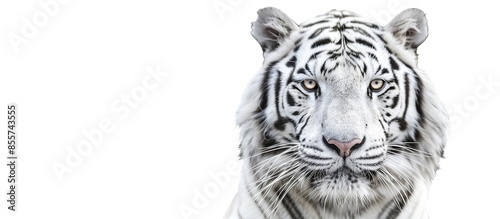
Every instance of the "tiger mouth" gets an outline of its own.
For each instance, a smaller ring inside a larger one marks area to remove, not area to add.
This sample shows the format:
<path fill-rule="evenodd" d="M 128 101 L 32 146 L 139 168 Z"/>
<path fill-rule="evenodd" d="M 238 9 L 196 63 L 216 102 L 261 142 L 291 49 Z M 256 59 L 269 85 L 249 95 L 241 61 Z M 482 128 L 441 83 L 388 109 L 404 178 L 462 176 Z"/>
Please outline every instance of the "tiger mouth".
<path fill-rule="evenodd" d="M 349 183 L 353 184 L 358 183 L 359 179 L 367 179 L 368 181 L 372 181 L 373 172 L 372 174 L 367 171 L 359 172 L 355 172 L 345 165 L 334 171 L 326 170 L 319 170 L 313 171 L 309 174 L 311 183 L 313 187 L 325 182 L 331 183 L 332 181 L 334 184 L 341 183 Z"/>

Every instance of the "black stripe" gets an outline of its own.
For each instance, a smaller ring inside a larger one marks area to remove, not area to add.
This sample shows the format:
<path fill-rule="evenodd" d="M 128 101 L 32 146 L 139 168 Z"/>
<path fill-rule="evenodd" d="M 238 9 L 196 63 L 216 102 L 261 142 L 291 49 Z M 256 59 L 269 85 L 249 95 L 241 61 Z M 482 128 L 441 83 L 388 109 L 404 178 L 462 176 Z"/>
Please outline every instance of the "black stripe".
<path fill-rule="evenodd" d="M 308 65 L 309 65 L 309 63 L 316 60 L 318 55 L 326 51 L 320 51 L 318 52 L 317 52 L 311 55 L 307 61 L 305 66 L 306 70 L 310 72 L 312 76 L 312 74 L 311 71 Z"/>
<path fill-rule="evenodd" d="M 381 157 L 385 154 L 384 153 L 380 153 L 382 154 L 372 156 L 360 157 L 353 160 L 365 160 L 376 159 Z"/>
<path fill-rule="evenodd" d="M 289 194 L 285 194 L 283 198 L 283 204 L 284 206 L 290 214 L 291 217 L 292 215 L 292 219 L 304 219 L 304 218 L 298 209 L 293 201 L 288 195 Z"/>
<path fill-rule="evenodd" d="M 379 166 L 385 161 L 382 161 L 384 160 L 380 161 L 376 163 L 366 164 L 362 163 L 358 163 L 355 165 L 359 166 L 363 166 L 374 167 Z"/>
<path fill-rule="evenodd" d="M 333 10 L 329 12 L 328 13 L 326 16 L 328 18 L 342 18 L 353 17 L 357 17 L 357 15 L 353 14 L 344 14 L 345 11 L 339 11 Z M 338 14 L 339 13 L 341 14 Z"/>
<path fill-rule="evenodd" d="M 351 21 L 349 22 L 355 24 L 360 24 L 366 26 L 366 27 L 375 29 L 379 30 L 381 28 L 378 25 L 370 23 L 368 23 L 356 20 Z"/>
<path fill-rule="evenodd" d="M 279 62 L 277 61 L 273 61 L 275 62 L 271 62 L 265 70 L 263 79 L 260 87 L 262 95 L 260 101 L 259 108 L 255 111 L 260 112 L 266 109 L 268 105 L 268 83 L 272 68 Z"/>
<path fill-rule="evenodd" d="M 287 91 L 287 99 L 286 97 L 287 101 L 287 104 L 291 106 L 295 106 L 296 103 L 293 97 L 290 93 L 291 92 Z"/>
<path fill-rule="evenodd" d="M 402 117 L 398 119 L 399 127 L 400 130 L 402 131 L 407 129 L 407 124 L 408 126 L 406 119 L 406 114 L 408 109 L 409 103 L 409 95 L 410 90 L 409 83 L 408 73 L 405 73 L 404 79 L 405 91 L 405 106 Z"/>
<path fill-rule="evenodd" d="M 328 57 L 330 58 L 328 59 L 335 60 L 341 56 L 342 55 L 338 53 L 334 53 L 330 55 L 332 56 Z"/>
<path fill-rule="evenodd" d="M 416 93 L 416 101 L 415 106 L 419 116 L 417 122 L 421 127 L 425 127 L 426 117 L 428 115 L 425 115 L 422 108 L 423 106 L 423 99 L 420 94 L 424 93 L 423 89 L 425 89 L 420 77 L 414 72 L 413 71 L 413 76 L 414 74 L 416 81 L 416 85 L 417 83 L 415 90 L 419 89 L 417 90 L 419 91 L 414 93 Z M 421 142 L 421 131 L 417 129 L 416 133 L 415 134 L 415 138 L 417 142 Z M 442 143 L 440 150 L 440 156 L 444 158 L 444 149 L 445 145 L 443 144 Z M 437 127 L 438 131 L 443 131 L 439 129 L 441 127 Z M 417 145 L 413 145 L 414 148 L 419 146 Z"/>
<path fill-rule="evenodd" d="M 352 29 L 349 27 L 350 28 L 346 28 L 345 24 L 343 24 L 337 23 L 337 25 L 332 27 L 331 28 L 331 32 L 338 32 L 336 31 L 340 32 L 344 31 L 346 29 Z"/>
<path fill-rule="evenodd" d="M 369 148 L 364 151 L 367 152 L 371 150 L 374 150 L 385 146 L 382 144 L 380 145 L 376 145 Z"/>
<path fill-rule="evenodd" d="M 346 37 L 348 36 L 342 35 L 343 36 L 342 39 L 346 44 L 350 43 L 354 43 L 354 41 L 353 41 L 348 38 Z"/>
<path fill-rule="evenodd" d="M 338 62 L 336 62 L 335 65 L 326 71 L 326 69 L 324 69 L 321 73 L 321 74 L 326 76 L 326 74 L 329 74 L 336 70 L 340 65 L 340 63 Z M 322 69 L 324 67 L 324 63 L 322 67 L 321 65 Z"/>
<path fill-rule="evenodd" d="M 353 57 L 357 59 L 361 59 L 360 58 L 362 55 L 363 57 L 365 56 L 361 53 L 354 51 L 348 51 L 347 54 L 351 57 L 347 57 L 352 61 L 354 61 Z"/>
<path fill-rule="evenodd" d="M 289 73 L 288 78 L 286 83 L 286 87 L 287 86 L 293 82 L 293 77 L 292 76 L 294 75 L 290 74 Z"/>
<path fill-rule="evenodd" d="M 297 125 L 295 121 L 290 118 L 287 118 L 288 122 L 291 123 L 292 123 L 293 127 L 297 127 L 295 126 Z M 290 133 L 291 137 L 294 138 L 296 137 L 292 134 L 294 133 Z"/>
<path fill-rule="evenodd" d="M 299 49 L 301 45 L 302 38 L 298 39 L 295 43 L 294 53 L 295 51 L 296 53 Z"/>
<path fill-rule="evenodd" d="M 315 25 L 325 23 L 330 21 L 328 20 L 321 20 L 310 24 L 304 25 L 303 28 L 308 28 Z"/>
<path fill-rule="evenodd" d="M 263 147 L 267 147 L 272 146 L 278 143 L 277 141 L 274 137 L 270 136 L 268 132 L 266 130 L 264 133 L 263 131 L 263 136 L 262 143 L 261 143 Z M 262 128 L 262 125 L 261 126 Z"/>
<path fill-rule="evenodd" d="M 399 70 L 399 66 L 396 62 L 392 57 L 389 57 L 389 59 L 392 71 L 393 70 Z"/>
<path fill-rule="evenodd" d="M 312 58 L 311 56 L 305 65 L 305 69 L 310 73 L 311 73 L 311 77 L 312 75 L 312 74 L 309 68 L 309 62 Z"/>
<path fill-rule="evenodd" d="M 308 117 L 307 118 L 304 124 L 301 128 L 298 134 L 298 137 L 300 137 L 302 132 L 307 125 L 309 120 L 310 116 Z"/>
<path fill-rule="evenodd" d="M 385 204 L 383 208 L 382 208 L 383 210 L 378 214 L 377 218 L 380 219 L 384 219 L 386 218 L 382 218 L 383 214 L 388 211 L 389 206 L 393 203 L 390 201 L 386 204 Z"/>
<path fill-rule="evenodd" d="M 388 91 L 395 90 L 395 88 L 396 87 L 392 86 L 388 88 L 382 93 L 378 95 L 380 96 L 384 96 Z"/>
<path fill-rule="evenodd" d="M 290 67 L 292 67 L 291 74 L 288 74 L 288 78 L 286 84 L 287 87 L 291 82 L 292 84 L 292 75 L 295 71 L 297 63 L 297 59 L 296 56 L 294 56 L 287 62 L 287 66 Z"/>
<path fill-rule="evenodd" d="M 408 199 L 411 197 L 413 192 L 409 190 L 405 190 L 403 195 L 399 196 L 398 196 L 393 208 L 390 210 L 386 218 L 387 219 L 396 219 L 399 215 L 404 207 L 407 203 Z"/>
<path fill-rule="evenodd" d="M 295 68 L 296 63 L 297 59 L 296 56 L 293 56 L 286 64 L 287 67 L 290 67 Z"/>
<path fill-rule="evenodd" d="M 258 201 L 257 200 L 252 193 L 249 187 L 248 188 L 248 183 L 245 183 L 245 187 L 249 195 L 254 203 L 254 204 L 259 210 L 262 216 L 266 219 L 268 219 L 268 218 L 264 211 L 261 207 L 261 204 L 256 202 Z"/>
<path fill-rule="evenodd" d="M 290 88 L 295 89 L 299 92 L 304 96 L 307 96 L 307 94 L 306 94 L 299 89 L 301 88 L 299 88 L 294 84 L 295 85 L 291 85 L 293 86 Z"/>
<path fill-rule="evenodd" d="M 334 43 L 336 44 L 334 45 L 338 45 L 339 47 L 338 51 L 339 50 L 344 48 L 342 46 L 343 42 L 343 38 L 342 38 Z"/>
<path fill-rule="evenodd" d="M 312 33 L 309 37 L 308 39 L 310 40 L 316 37 L 322 33 L 325 29 L 330 28 L 328 27 L 322 27 L 320 28 L 319 28 Z"/>
<path fill-rule="evenodd" d="M 399 136 L 395 136 L 391 138 L 391 140 L 390 138 L 388 142 L 392 142 L 396 140 L 398 137 Z M 400 152 L 399 150 L 396 150 L 395 153 L 392 154 L 396 154 Z M 388 152 L 387 152 L 388 154 L 391 150 L 391 148 L 388 148 Z M 392 134 L 391 135 L 392 137 Z"/>
<path fill-rule="evenodd" d="M 325 75 L 326 71 L 326 63 L 328 62 L 323 62 L 322 66 L 320 68 L 320 73 L 323 75 Z"/>
<path fill-rule="evenodd" d="M 371 89 L 367 89 L 367 96 L 371 99 L 373 99 L 372 93 Z"/>
<path fill-rule="evenodd" d="M 299 122 L 300 124 L 303 120 L 306 115 L 307 117 L 307 113 L 306 113 L 299 118 Z"/>
<path fill-rule="evenodd" d="M 330 157 L 322 157 L 315 155 L 308 154 L 305 152 L 301 153 L 306 157 L 308 158 L 312 158 L 314 160 L 332 160 L 332 158 Z"/>
<path fill-rule="evenodd" d="M 381 72 L 381 74 L 385 74 L 389 73 L 388 69 L 387 68 L 383 68 Z"/>
<path fill-rule="evenodd" d="M 375 69 L 375 74 L 377 74 L 382 68 L 380 64 L 377 69 L 376 71 Z M 394 76 L 395 76 L 395 75 L 394 74 Z"/>
<path fill-rule="evenodd" d="M 387 45 L 385 46 L 384 47 L 389 54 L 393 54 L 392 50 L 389 49 Z"/>
<path fill-rule="evenodd" d="M 307 148 L 321 152 L 325 151 L 323 150 L 320 148 L 319 148 L 312 146 L 302 144 L 301 146 L 305 148 Z"/>
<path fill-rule="evenodd" d="M 397 105 L 399 101 L 399 94 L 395 96 L 392 98 L 392 100 L 393 102 L 391 106 L 389 107 L 393 109 L 397 106 Z"/>
<path fill-rule="evenodd" d="M 373 59 L 377 62 L 378 62 L 378 59 L 376 55 L 372 53 L 368 52 L 367 51 L 368 56 Z"/>
<path fill-rule="evenodd" d="M 330 38 L 327 38 L 319 40 L 312 44 L 311 49 L 324 45 L 331 43 L 332 43 L 331 39 Z"/>
<path fill-rule="evenodd" d="M 387 43 L 381 34 L 376 34 L 376 35 L 378 38 L 379 39 L 383 42 L 383 44 L 387 45 Z"/>
<path fill-rule="evenodd" d="M 305 164 L 309 167 L 319 167 L 317 168 L 331 167 L 331 164 L 327 163 L 321 164 L 322 163 L 318 163 L 311 161 L 309 161 L 305 159 L 300 159 L 300 163 Z"/>
<path fill-rule="evenodd" d="M 397 76 L 395 71 L 392 71 L 393 76 L 394 80 L 393 80 L 395 83 L 398 88 L 399 86 L 399 80 Z"/>
<path fill-rule="evenodd" d="M 370 48 L 375 50 L 375 47 L 369 42 L 363 39 L 358 38 L 354 40 L 356 41 L 354 42 L 356 42 Z"/>
<path fill-rule="evenodd" d="M 308 74 L 307 74 L 304 68 L 299 68 L 296 73 L 299 74 L 310 75 Z"/>
<path fill-rule="evenodd" d="M 282 72 L 278 70 L 277 73 L 277 78 L 275 82 L 275 91 L 274 95 L 275 101 L 275 105 L 277 117 L 277 121 L 274 122 L 274 127 L 279 130 L 283 131 L 285 129 L 285 125 L 287 121 L 284 117 L 281 116 L 280 111 L 280 105 L 279 105 L 281 86 L 281 80 Z"/>
<path fill-rule="evenodd" d="M 367 37 L 373 40 L 375 39 L 367 32 L 363 29 L 358 27 L 354 27 L 351 29 L 355 32 L 362 34 L 362 35 Z"/>

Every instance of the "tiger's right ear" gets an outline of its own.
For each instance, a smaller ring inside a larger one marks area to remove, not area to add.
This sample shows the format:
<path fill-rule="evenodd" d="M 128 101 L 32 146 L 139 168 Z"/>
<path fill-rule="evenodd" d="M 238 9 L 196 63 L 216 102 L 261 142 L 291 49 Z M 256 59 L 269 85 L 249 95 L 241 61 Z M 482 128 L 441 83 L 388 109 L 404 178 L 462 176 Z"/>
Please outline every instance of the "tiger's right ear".
<path fill-rule="evenodd" d="M 419 45 L 421 45 L 426 39 L 428 35 L 428 29 L 427 20 L 424 12 L 416 8 L 412 8 L 404 11 L 397 15 L 385 28 L 395 36 L 406 48 L 415 51 Z"/>
<path fill-rule="evenodd" d="M 279 47 L 279 46 L 285 38 L 289 36 L 292 31 L 298 28 L 297 24 L 284 13 L 280 10 L 276 8 L 270 7 L 260 9 L 257 13 L 258 15 L 257 20 L 252 23 L 252 29 L 251 34 L 257 41 L 261 45 L 264 55 L 265 55 Z"/>

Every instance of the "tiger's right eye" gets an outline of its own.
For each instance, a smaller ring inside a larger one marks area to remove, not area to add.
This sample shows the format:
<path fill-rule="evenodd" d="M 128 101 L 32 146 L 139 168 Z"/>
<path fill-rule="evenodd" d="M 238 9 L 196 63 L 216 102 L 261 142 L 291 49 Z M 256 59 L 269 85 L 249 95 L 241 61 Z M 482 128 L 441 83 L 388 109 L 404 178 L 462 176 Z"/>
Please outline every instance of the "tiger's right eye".
<path fill-rule="evenodd" d="M 309 91 L 313 91 L 317 89 L 318 85 L 316 81 L 311 79 L 305 79 L 307 80 L 303 80 L 302 83 L 301 83 L 304 88 Z"/>
<path fill-rule="evenodd" d="M 381 79 L 375 79 L 370 82 L 370 87 L 372 91 L 379 91 L 384 87 L 385 83 L 385 81 Z"/>

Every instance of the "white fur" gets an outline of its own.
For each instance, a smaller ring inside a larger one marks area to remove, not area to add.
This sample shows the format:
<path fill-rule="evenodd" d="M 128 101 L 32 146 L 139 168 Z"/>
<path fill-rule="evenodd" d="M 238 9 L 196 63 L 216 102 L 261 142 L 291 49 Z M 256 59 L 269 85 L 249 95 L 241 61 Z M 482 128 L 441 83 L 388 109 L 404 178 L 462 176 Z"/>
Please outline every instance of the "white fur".
<path fill-rule="evenodd" d="M 432 86 L 427 75 L 417 67 L 416 48 L 427 38 L 427 22 L 423 13 L 417 9 L 410 9 L 401 13 L 385 27 L 364 28 L 372 37 L 353 31 L 322 32 L 312 39 L 307 40 L 317 29 L 356 25 L 354 21 L 367 22 L 347 11 L 333 11 L 297 26 L 287 15 L 275 8 L 267 8 L 259 11 L 259 18 L 253 24 L 252 34 L 263 48 L 264 63 L 260 72 L 250 83 L 243 97 L 236 119 L 241 131 L 241 154 L 244 164 L 240 188 L 225 218 L 292 218 L 298 214 L 307 219 L 322 218 L 416 218 L 426 218 L 425 202 L 431 182 L 435 175 L 446 139 L 448 120 L 446 113 Z M 365 138 L 366 142 L 345 159 L 321 142 L 324 137 L 345 141 L 355 138 Z M 383 79 L 392 90 L 386 87 L 384 93 L 368 90 L 370 80 L 376 78 Z M 300 80 L 311 79 L 317 81 L 320 93 L 312 93 L 300 88 Z M 392 66 L 389 57 L 396 60 L 398 68 L 389 70 L 391 74 L 382 74 L 380 66 Z M 338 44 L 332 42 L 342 42 L 342 52 L 339 58 L 332 58 L 328 51 L 338 51 Z M 369 50 L 362 43 L 351 43 L 355 38 L 369 41 L 376 51 Z M 317 47 L 311 46 L 323 38 L 333 41 Z M 309 74 L 298 74 L 297 69 L 306 66 L 311 70 Z M 352 52 L 361 52 L 364 58 L 352 58 Z M 395 200 L 405 201 L 404 207 L 399 210 Z M 370 51 L 377 59 L 367 57 L 366 51 Z M 332 69 L 329 73 L 321 74 L 322 69 Z M 417 139 L 417 143 L 408 143 L 407 139 Z M 263 145 L 266 141 L 274 145 Z M 263 106 L 261 101 L 268 99 Z M 330 22 L 321 22 L 324 18 Z"/>

